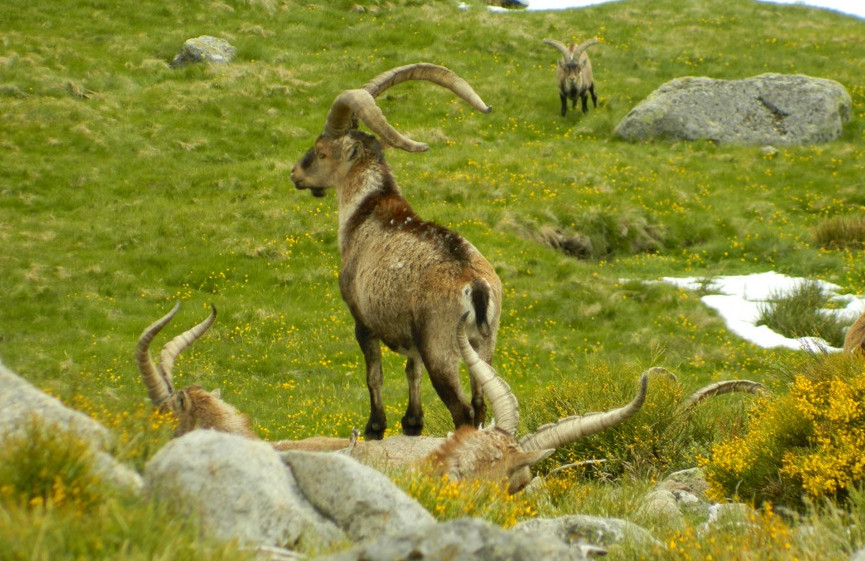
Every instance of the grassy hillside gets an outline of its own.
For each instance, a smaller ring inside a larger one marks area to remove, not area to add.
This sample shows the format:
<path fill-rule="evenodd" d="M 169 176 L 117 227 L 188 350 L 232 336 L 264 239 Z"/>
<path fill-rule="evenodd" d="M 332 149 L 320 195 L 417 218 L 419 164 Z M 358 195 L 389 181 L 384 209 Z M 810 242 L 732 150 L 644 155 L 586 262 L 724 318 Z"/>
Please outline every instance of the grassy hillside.
<path fill-rule="evenodd" d="M 478 2 L 387 2 L 263 0 L 142 4 L 127 0 L 36 3 L 7 0 L 0 7 L 0 358 L 38 386 L 107 423 L 125 446 L 122 453 L 140 465 L 170 436 L 170 428 L 148 422 L 149 406 L 132 357 L 139 332 L 181 299 L 185 304 L 167 332 L 173 335 L 204 318 L 212 301 L 221 314 L 209 335 L 184 354 L 175 366 L 176 383 L 220 387 L 227 400 L 252 416 L 258 433 L 269 439 L 345 434 L 366 423 L 367 395 L 350 317 L 338 293 L 335 198 L 314 199 L 293 189 L 288 172 L 320 132 L 332 98 L 389 68 L 420 60 L 446 65 L 468 80 L 494 111 L 483 116 L 434 85 L 406 83 L 388 91 L 379 103 L 396 128 L 431 145 L 426 154 L 388 153 L 388 162 L 417 213 L 462 232 L 494 263 L 506 289 L 496 366 L 521 399 L 524 431 L 562 415 L 609 407 L 631 394 L 639 372 L 656 365 L 676 372 L 682 393 L 719 379 L 750 378 L 778 388 L 804 358 L 797 352 L 758 349 L 728 333 L 719 317 L 699 303 L 699 295 L 641 282 L 664 276 L 711 276 L 771 270 L 838 283 L 846 292 L 863 293 L 865 266 L 856 243 L 824 247 L 814 235 L 829 222 L 860 218 L 865 204 L 865 60 L 861 51 L 865 22 L 818 10 L 737 0 L 626 0 L 582 9 L 545 13 L 490 13 Z M 613 127 L 635 104 L 664 82 L 689 74 L 735 80 L 765 72 L 798 73 L 837 80 L 851 92 L 855 110 L 841 140 L 827 145 L 784 148 L 769 156 L 756 147 L 720 147 L 705 142 L 630 144 L 612 138 Z M 557 52 L 540 42 L 547 37 L 565 40 L 601 39 L 591 52 L 600 107 L 560 117 L 554 74 Z M 225 38 L 239 49 L 232 66 L 168 67 L 185 39 L 207 34 Z M 580 261 L 539 244 L 534 233 L 546 227 L 590 237 L 596 252 Z M 406 392 L 400 357 L 387 353 L 385 396 L 392 428 L 402 414 Z M 708 428 L 697 446 L 662 464 L 650 462 L 638 474 L 656 475 L 691 463 L 718 435 Z M 448 415 L 427 382 L 424 391 L 429 433 L 442 435 L 451 427 Z M 745 414 L 737 399 L 713 413 L 732 426 Z"/>

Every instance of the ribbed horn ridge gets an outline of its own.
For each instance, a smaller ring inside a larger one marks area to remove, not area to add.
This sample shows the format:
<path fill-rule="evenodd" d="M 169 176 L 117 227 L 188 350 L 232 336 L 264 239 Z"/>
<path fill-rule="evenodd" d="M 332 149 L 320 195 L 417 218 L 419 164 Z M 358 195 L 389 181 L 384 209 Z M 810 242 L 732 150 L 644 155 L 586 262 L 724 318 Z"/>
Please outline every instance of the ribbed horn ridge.
<path fill-rule="evenodd" d="M 175 337 L 164 346 L 160 354 L 160 366 L 167 378 L 170 384 L 173 365 L 175 360 L 180 353 L 204 334 L 214 322 L 217 314 L 215 306 L 211 303 L 211 313 L 205 320 L 183 333 Z"/>
<path fill-rule="evenodd" d="M 534 433 L 526 436 L 519 442 L 523 451 L 556 448 L 575 442 L 581 438 L 600 432 L 619 424 L 633 416 L 642 406 L 646 397 L 648 382 L 648 375 L 644 373 L 641 377 L 639 389 L 635 398 L 628 404 L 620 408 L 601 413 L 590 413 L 586 415 L 565 418 L 555 423 L 542 426 Z"/>
<path fill-rule="evenodd" d="M 430 63 L 418 63 L 395 68 L 382 73 L 368 82 L 363 88 L 375 98 L 391 87 L 403 82 L 413 80 L 428 81 L 448 89 L 460 97 L 482 113 L 488 113 L 493 109 L 486 104 L 468 83 L 448 68 Z"/>
<path fill-rule="evenodd" d="M 483 361 L 470 344 L 465 331 L 465 324 L 469 313 L 465 312 L 459 320 L 457 328 L 457 338 L 462 357 L 468 368 L 470 375 L 481 384 L 484 393 L 490 404 L 495 421 L 495 426 L 514 436 L 518 427 L 519 419 L 518 402 L 507 382 L 502 379 L 490 365 Z"/>
<path fill-rule="evenodd" d="M 327 118 L 324 134 L 332 138 L 337 138 L 343 136 L 352 130 L 355 116 L 363 122 L 387 144 L 409 152 L 420 152 L 428 150 L 428 144 L 417 142 L 400 133 L 389 124 L 381 110 L 370 93 L 363 89 L 356 89 L 343 91 L 334 101 Z"/>
<path fill-rule="evenodd" d="M 394 85 L 411 80 L 428 81 L 449 89 L 481 112 L 487 113 L 492 110 L 476 93 L 468 83 L 447 68 L 427 63 L 419 63 L 391 69 L 374 78 L 361 89 L 346 90 L 336 97 L 327 116 L 324 133 L 327 137 L 336 138 L 343 136 L 353 129 L 356 124 L 355 117 L 362 121 L 388 145 L 410 152 L 419 152 L 428 150 L 427 144 L 414 141 L 394 129 L 388 122 L 375 101 L 376 97 Z"/>
<path fill-rule="evenodd" d="M 173 388 L 170 376 L 170 370 L 167 374 L 161 365 L 156 365 L 150 356 L 149 347 L 155 337 L 171 320 L 180 308 L 180 302 L 177 302 L 171 311 L 145 329 L 140 336 L 136 348 L 136 360 L 144 383 L 147 389 L 148 396 L 154 406 L 158 407 L 172 395 Z"/>
<path fill-rule="evenodd" d="M 544 39 L 543 42 L 557 49 L 562 55 L 566 61 L 572 61 L 572 56 L 566 45 L 559 41 L 552 39 Z"/>
<path fill-rule="evenodd" d="M 711 384 L 698 390 L 689 396 L 682 405 L 683 408 L 688 408 L 693 406 L 705 399 L 716 396 L 735 392 L 756 394 L 768 391 L 762 384 L 747 380 L 729 380 Z"/>

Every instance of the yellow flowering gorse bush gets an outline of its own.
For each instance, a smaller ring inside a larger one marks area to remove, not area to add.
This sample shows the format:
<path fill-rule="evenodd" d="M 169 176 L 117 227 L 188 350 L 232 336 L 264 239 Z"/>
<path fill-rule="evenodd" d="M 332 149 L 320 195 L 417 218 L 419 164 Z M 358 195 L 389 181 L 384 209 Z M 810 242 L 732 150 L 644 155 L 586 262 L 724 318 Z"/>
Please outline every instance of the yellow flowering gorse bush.
<path fill-rule="evenodd" d="M 709 494 L 716 500 L 734 495 L 759 502 L 768 501 L 798 504 L 804 496 L 813 499 L 839 496 L 865 480 L 865 457 L 861 454 L 865 443 L 865 365 L 850 356 L 822 358 L 821 365 L 811 371 L 796 374 L 786 394 L 762 398 L 754 407 L 746 434 L 733 436 L 713 446 L 711 459 L 703 459 L 712 487 Z"/>

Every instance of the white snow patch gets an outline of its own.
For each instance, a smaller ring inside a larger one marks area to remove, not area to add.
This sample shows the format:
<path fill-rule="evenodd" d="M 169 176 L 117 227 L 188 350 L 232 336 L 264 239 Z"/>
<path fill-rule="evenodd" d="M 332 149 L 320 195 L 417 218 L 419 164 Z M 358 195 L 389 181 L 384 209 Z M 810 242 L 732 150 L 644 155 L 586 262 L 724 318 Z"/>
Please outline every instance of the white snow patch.
<path fill-rule="evenodd" d="M 840 286 L 824 281 L 810 281 L 804 278 L 793 277 L 771 272 L 748 275 L 715 277 L 709 279 L 702 277 L 687 277 L 683 278 L 663 277 L 661 281 L 684 289 L 714 292 L 701 297 L 702 302 L 719 313 L 723 318 L 728 329 L 738 336 L 763 348 L 782 347 L 795 350 L 839 352 L 840 348 L 832 347 L 823 339 L 811 337 L 788 338 L 763 325 L 756 325 L 762 307 L 768 306 L 771 300 L 792 292 L 800 285 L 807 282 L 816 282 L 839 307 L 823 310 L 823 313 L 835 315 L 844 321 L 852 324 L 865 308 L 865 296 L 842 295 L 836 293 Z"/>

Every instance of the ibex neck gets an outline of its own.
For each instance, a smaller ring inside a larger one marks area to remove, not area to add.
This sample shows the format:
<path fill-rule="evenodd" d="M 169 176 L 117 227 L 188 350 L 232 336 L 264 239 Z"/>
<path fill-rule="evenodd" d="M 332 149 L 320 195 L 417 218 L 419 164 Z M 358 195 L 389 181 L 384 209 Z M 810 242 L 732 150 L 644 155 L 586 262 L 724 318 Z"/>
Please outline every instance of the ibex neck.
<path fill-rule="evenodd" d="M 364 219 L 362 215 L 368 214 L 368 208 L 371 200 L 388 196 L 396 196 L 401 197 L 400 189 L 387 166 L 370 166 L 348 177 L 344 185 L 338 190 L 339 245 L 343 252 L 359 222 Z"/>

